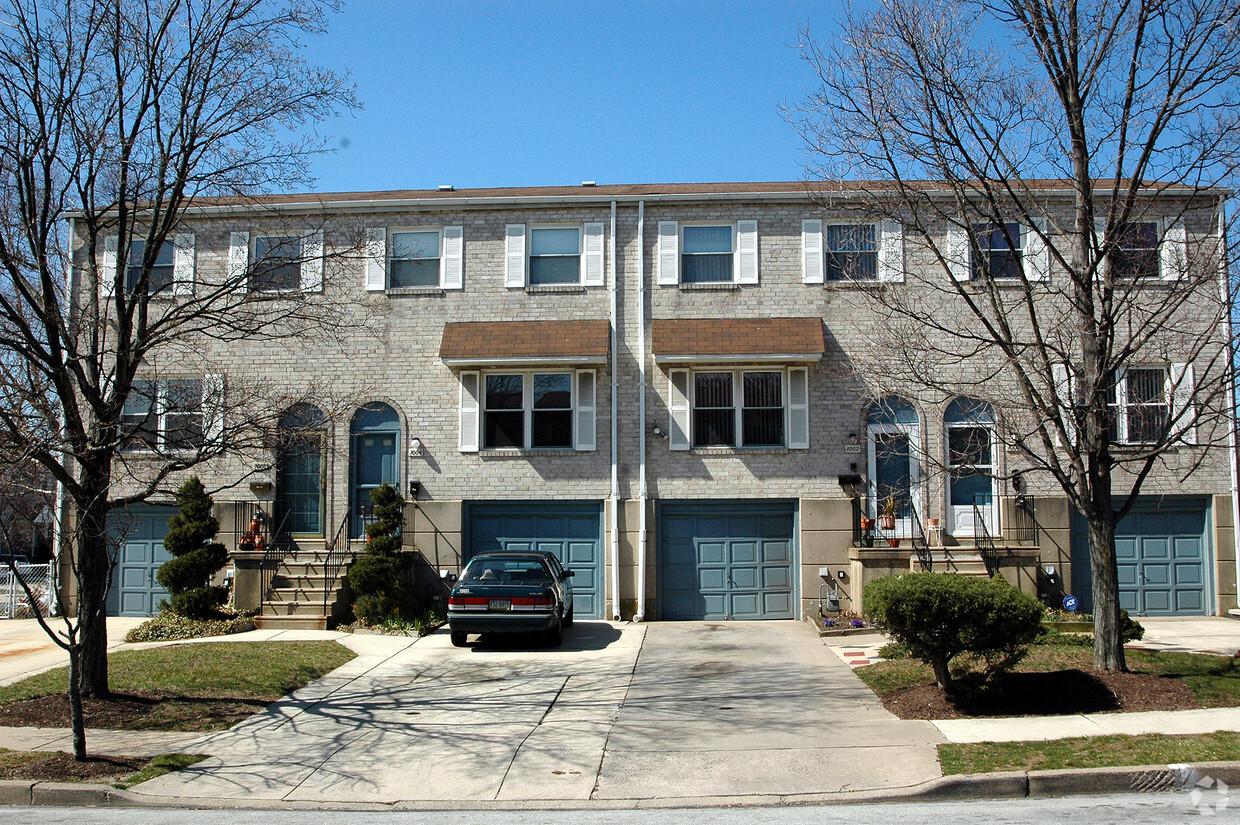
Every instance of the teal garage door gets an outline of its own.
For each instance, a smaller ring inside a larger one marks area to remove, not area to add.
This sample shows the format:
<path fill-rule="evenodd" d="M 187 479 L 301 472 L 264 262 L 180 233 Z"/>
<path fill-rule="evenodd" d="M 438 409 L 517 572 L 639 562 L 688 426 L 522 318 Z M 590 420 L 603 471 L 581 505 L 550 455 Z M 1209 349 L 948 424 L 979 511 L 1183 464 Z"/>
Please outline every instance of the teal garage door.
<path fill-rule="evenodd" d="M 603 575 L 603 510 L 601 502 L 472 502 L 467 505 L 466 561 L 479 553 L 497 550 L 538 550 L 553 552 L 566 568 L 573 570 L 574 614 L 576 618 L 603 618 L 604 604 Z"/>
<path fill-rule="evenodd" d="M 1198 498 L 1166 498 L 1162 499 L 1142 499 L 1116 528 L 1116 552 L 1120 605 L 1135 616 L 1205 615 L 1209 613 L 1207 599 L 1208 531 L 1208 501 Z M 1090 570 L 1087 535 L 1083 518 L 1074 521 L 1073 548 L 1073 578 L 1078 597 L 1090 591 Z M 1082 610 L 1092 610 L 1092 596 L 1082 600 Z"/>
<path fill-rule="evenodd" d="M 791 619 L 796 617 L 794 584 L 795 506 L 792 502 L 667 502 L 659 507 L 660 611 L 663 620 Z"/>
<path fill-rule="evenodd" d="M 167 597 L 167 592 L 156 580 L 156 573 L 161 564 L 172 557 L 164 548 L 163 539 L 168 530 L 168 518 L 177 511 L 171 507 L 143 507 L 113 514 L 109 519 L 109 533 L 117 543 L 115 549 L 117 561 L 106 603 L 106 611 L 108 616 L 137 617 L 152 616 L 158 612 L 160 602 Z"/>

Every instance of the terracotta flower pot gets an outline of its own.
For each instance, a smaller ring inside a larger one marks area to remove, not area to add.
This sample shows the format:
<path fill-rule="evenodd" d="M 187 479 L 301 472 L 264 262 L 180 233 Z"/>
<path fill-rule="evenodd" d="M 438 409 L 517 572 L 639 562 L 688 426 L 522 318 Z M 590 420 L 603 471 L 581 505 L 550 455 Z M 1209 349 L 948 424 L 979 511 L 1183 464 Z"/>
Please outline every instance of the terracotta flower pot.
<path fill-rule="evenodd" d="M 888 543 L 891 548 L 895 548 L 899 546 L 901 540 L 897 538 L 888 538 Z"/>
<path fill-rule="evenodd" d="M 878 524 L 880 529 L 885 530 L 893 530 L 895 527 L 895 516 L 883 515 L 878 518 Z"/>

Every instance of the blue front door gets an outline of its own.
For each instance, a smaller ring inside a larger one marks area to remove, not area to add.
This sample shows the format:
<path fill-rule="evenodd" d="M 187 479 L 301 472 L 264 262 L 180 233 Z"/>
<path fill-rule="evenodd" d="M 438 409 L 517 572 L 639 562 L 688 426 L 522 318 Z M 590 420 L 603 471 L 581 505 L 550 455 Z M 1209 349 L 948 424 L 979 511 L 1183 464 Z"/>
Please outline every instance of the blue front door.
<path fill-rule="evenodd" d="M 143 617 L 155 615 L 158 611 L 160 602 L 167 598 L 167 592 L 156 580 L 157 571 L 161 565 L 172 557 L 164 547 L 163 540 L 168 531 L 168 517 L 177 511 L 173 508 L 136 507 L 109 515 L 109 534 L 115 541 L 116 564 L 106 602 L 106 612 L 108 616 Z"/>
<path fill-rule="evenodd" d="M 504 502 L 472 503 L 468 504 L 468 536 L 466 544 L 466 561 L 475 554 L 496 550 L 536 550 L 553 552 L 565 567 L 573 571 L 574 615 L 578 618 L 602 618 L 604 609 L 602 520 L 602 503 L 573 501 L 569 502 Z"/>
<path fill-rule="evenodd" d="M 728 502 L 682 502 L 662 504 L 659 513 L 659 537 L 661 617 L 668 620 L 787 619 L 796 618 L 794 583 L 794 505 L 787 502 Z"/>
<path fill-rule="evenodd" d="M 365 534 L 365 525 L 372 511 L 371 492 L 384 483 L 396 484 L 396 434 L 359 434 L 354 436 L 353 465 L 353 476 L 354 480 L 352 496 L 353 503 L 352 535 L 359 538 Z"/>

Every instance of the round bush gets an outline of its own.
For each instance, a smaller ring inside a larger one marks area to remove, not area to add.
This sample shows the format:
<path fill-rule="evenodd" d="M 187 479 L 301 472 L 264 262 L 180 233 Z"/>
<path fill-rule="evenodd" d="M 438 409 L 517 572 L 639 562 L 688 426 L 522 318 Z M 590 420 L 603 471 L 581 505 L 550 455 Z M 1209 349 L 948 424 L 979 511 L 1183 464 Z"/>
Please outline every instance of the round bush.
<path fill-rule="evenodd" d="M 1000 577 L 985 579 L 945 573 L 911 573 L 877 579 L 866 585 L 863 599 L 867 615 L 914 656 L 932 667 L 939 686 L 949 694 L 955 688 L 948 664 L 960 653 L 973 653 L 986 660 L 988 677 L 1011 668 L 1020 660 L 1041 631 L 1040 623 L 1043 607 L 1037 600 L 1013 587 Z"/>

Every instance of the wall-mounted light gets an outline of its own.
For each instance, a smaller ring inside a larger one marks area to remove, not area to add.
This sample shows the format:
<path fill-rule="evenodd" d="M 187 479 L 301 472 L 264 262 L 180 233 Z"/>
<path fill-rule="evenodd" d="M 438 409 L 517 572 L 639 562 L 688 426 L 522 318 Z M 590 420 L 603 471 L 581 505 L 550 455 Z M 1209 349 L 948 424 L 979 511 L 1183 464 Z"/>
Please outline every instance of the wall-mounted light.
<path fill-rule="evenodd" d="M 416 480 L 410 480 L 408 484 L 410 498 L 417 501 L 421 487 L 420 481 Z"/>
<path fill-rule="evenodd" d="M 837 573 L 837 579 L 842 580 L 847 579 L 847 571 L 843 569 L 839 569 Z"/>
<path fill-rule="evenodd" d="M 424 448 L 423 444 L 419 438 L 415 437 L 410 440 L 409 449 L 409 455 L 415 457 L 422 456 L 424 452 Z"/>
<path fill-rule="evenodd" d="M 657 426 L 652 427 L 652 433 L 655 437 L 662 438 L 667 438 L 667 437 L 663 430 Z"/>

